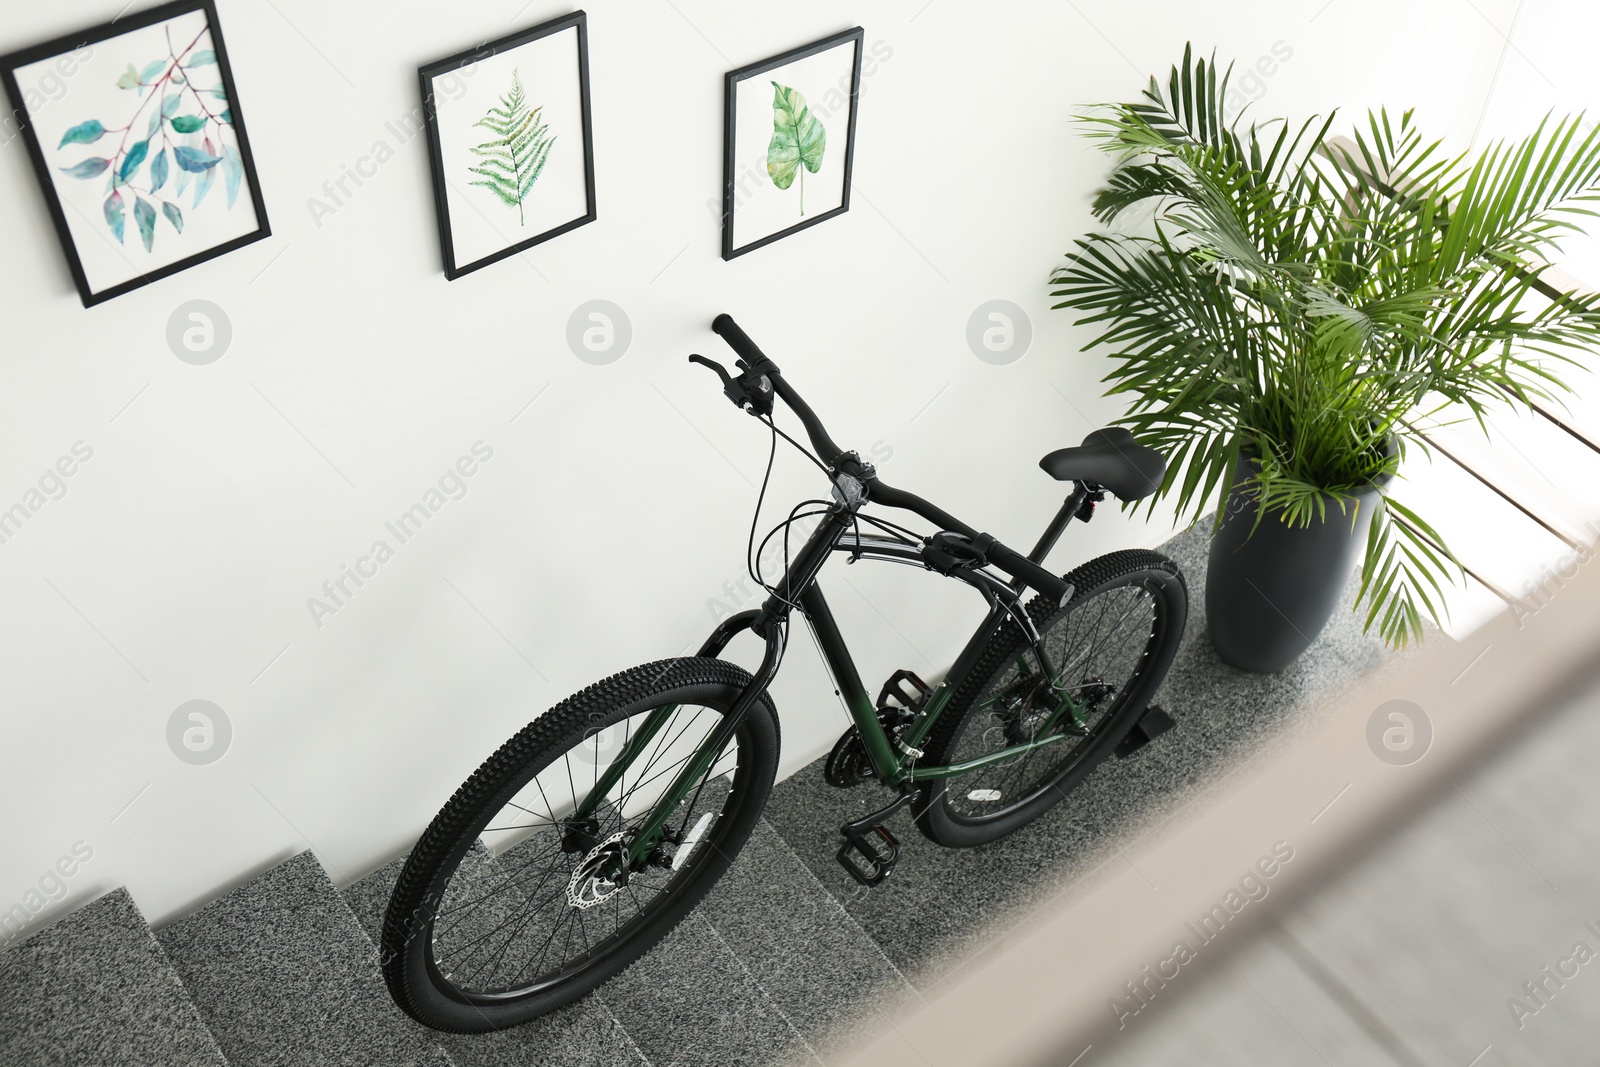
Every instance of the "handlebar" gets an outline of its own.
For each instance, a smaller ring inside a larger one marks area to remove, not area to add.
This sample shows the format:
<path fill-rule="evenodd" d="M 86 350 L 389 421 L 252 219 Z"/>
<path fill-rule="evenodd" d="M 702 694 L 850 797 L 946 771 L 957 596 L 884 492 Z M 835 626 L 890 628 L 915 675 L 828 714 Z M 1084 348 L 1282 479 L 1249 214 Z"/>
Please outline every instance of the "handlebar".
<path fill-rule="evenodd" d="M 1058 602 L 1070 594 L 1072 588 L 1050 571 L 985 534 L 980 533 L 923 498 L 882 482 L 857 457 L 836 445 L 813 410 L 784 379 L 780 370 L 726 312 L 713 319 L 712 328 L 739 355 L 739 365 L 755 382 L 765 375 L 775 392 L 801 420 L 813 447 L 831 471 L 844 469 L 868 486 L 869 499 L 886 506 L 909 511 L 945 530 L 957 532 L 979 546 L 986 560 Z M 721 369 L 702 357 L 690 357 L 696 361 Z"/>
<path fill-rule="evenodd" d="M 813 410 L 783 378 L 781 370 L 772 362 L 727 313 L 718 315 L 712 322 L 712 329 L 722 337 L 740 358 L 740 365 L 756 376 L 766 375 L 778 395 L 800 419 L 814 449 L 830 469 L 837 467 L 838 459 L 846 453 L 830 436 Z"/>
<path fill-rule="evenodd" d="M 1023 580 L 1030 586 L 1057 601 L 1064 599 L 1073 590 L 1060 577 L 988 535 L 979 532 L 930 502 L 912 493 L 895 488 L 874 477 L 868 480 L 869 499 L 886 506 L 912 512 L 943 529 L 963 535 L 977 548 L 982 559 Z"/>
<path fill-rule="evenodd" d="M 778 369 L 729 314 L 723 313 L 715 317 L 712 323 L 712 328 L 735 352 L 744 361 L 753 368 L 768 373 L 780 373 Z"/>

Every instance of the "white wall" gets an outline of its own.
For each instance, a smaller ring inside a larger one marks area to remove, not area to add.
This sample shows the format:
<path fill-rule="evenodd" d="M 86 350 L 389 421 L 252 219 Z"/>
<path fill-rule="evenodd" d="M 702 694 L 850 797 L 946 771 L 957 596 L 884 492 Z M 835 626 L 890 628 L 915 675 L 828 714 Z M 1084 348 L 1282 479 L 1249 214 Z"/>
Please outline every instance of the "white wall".
<path fill-rule="evenodd" d="M 1119 413 L 1099 395 L 1100 360 L 1079 354 L 1086 335 L 1048 307 L 1046 275 L 1088 220 L 1086 198 L 1105 167 L 1071 131 L 1074 105 L 1132 95 L 1191 39 L 1247 63 L 1288 50 L 1249 86 L 1264 113 L 1371 104 L 1415 105 L 1440 134 L 1471 136 L 1502 42 L 1494 27 L 1458 0 L 1088 4 L 978 4 L 949 0 L 767 6 L 688 0 L 590 5 L 599 222 L 453 284 L 441 275 L 424 144 L 396 144 L 385 126 L 415 107 L 417 65 L 568 9 L 536 0 L 372 5 L 220 0 L 273 230 L 272 239 L 88 311 L 80 309 L 20 141 L 0 145 L 0 242 L 9 262 L 0 296 L 8 387 L 0 393 L 0 507 L 18 498 L 79 440 L 94 456 L 1 550 L 0 911 L 21 900 L 78 840 L 94 850 L 67 884 L 73 900 L 125 883 L 152 920 L 166 920 L 305 846 L 347 881 L 401 850 L 481 758 L 546 706 L 608 672 L 685 649 L 711 626 L 709 603 L 738 575 L 767 441 L 684 355 L 727 355 L 706 324 L 729 309 L 782 365 L 846 445 L 879 450 L 882 473 L 1023 548 L 1061 497 L 1035 461 Z M 867 82 L 861 106 L 854 206 L 848 215 L 730 264 L 720 261 L 717 221 L 724 71 L 858 22 L 893 52 Z M 839 570 L 827 584 L 870 683 L 900 666 L 933 672 L 952 655 L 973 612 L 963 593 L 901 568 Z M 494 450 L 469 487 L 319 629 L 306 604 L 478 440 Z M 775 698 L 784 717 L 786 772 L 821 754 L 846 723 L 799 631 Z M 994 297 L 1016 301 L 1032 316 L 1032 350 L 1010 367 L 980 363 L 963 340 L 968 315 Z M 563 340 L 569 313 L 594 297 L 622 305 L 635 331 L 625 357 L 602 368 L 578 361 Z M 215 301 L 233 322 L 232 349 L 209 367 L 180 363 L 163 340 L 170 313 L 195 297 Z M 164 739 L 169 715 L 192 698 L 216 702 L 233 723 L 231 750 L 210 767 L 180 763 Z M 3 0 L 4 47 L 18 47 L 116 16 L 121 0 L 44 5 Z M 1107 510 L 1056 554 L 1059 570 L 1112 547 L 1161 542 L 1171 528 Z M 349 202 L 317 224 L 307 202 L 382 138 L 398 151 Z M 798 457 L 783 455 L 773 500 L 788 502 L 824 489 Z M 1477 2 L 1490 19 L 1510 20 L 1510 2 Z"/>

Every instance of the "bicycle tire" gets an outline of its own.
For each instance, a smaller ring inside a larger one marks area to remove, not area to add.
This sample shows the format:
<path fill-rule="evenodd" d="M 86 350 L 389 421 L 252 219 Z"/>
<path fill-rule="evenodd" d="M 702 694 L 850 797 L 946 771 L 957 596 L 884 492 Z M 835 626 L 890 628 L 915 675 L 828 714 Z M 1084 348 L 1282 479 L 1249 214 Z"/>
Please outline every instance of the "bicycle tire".
<path fill-rule="evenodd" d="M 686 826 L 707 783 L 728 778 L 719 813 L 695 842 L 681 868 L 671 867 L 661 889 L 623 923 L 620 889 L 598 902 L 617 901 L 613 936 L 591 945 L 586 915 L 600 906 L 578 903 L 586 884 L 580 872 L 604 846 L 582 849 L 610 824 L 601 823 L 575 852 L 567 849 L 576 820 L 560 820 L 547 797 L 548 821 L 496 828 L 490 821 L 510 808 L 539 814 L 517 800 L 532 783 L 545 795 L 546 779 L 559 782 L 558 761 L 565 759 L 568 784 L 573 782 L 570 755 L 593 743 L 597 779 L 600 748 L 617 729 L 662 706 L 695 707 L 725 715 L 752 677 L 739 666 L 710 658 L 681 658 L 646 664 L 597 682 L 539 716 L 485 761 L 443 807 L 414 847 L 399 877 L 384 919 L 382 969 L 391 995 L 402 1010 L 424 1025 L 452 1033 L 486 1032 L 525 1023 L 576 1000 L 624 970 L 669 933 L 707 893 L 747 841 L 770 794 L 778 760 L 780 733 L 775 709 L 766 693 L 753 705 L 711 770 L 734 752 L 735 768 L 713 778 L 709 771 L 685 813 Z M 502 897 L 487 906 L 488 896 L 467 902 L 465 913 L 477 927 L 450 913 L 470 933 L 509 913 L 499 930 L 520 922 L 498 952 L 511 955 L 516 937 L 553 904 L 555 917 L 564 914 L 560 897 L 534 904 L 551 882 L 530 895 L 532 858 L 547 856 L 558 894 L 564 864 L 573 865 L 565 909 L 581 914 L 548 920 L 568 923 L 567 942 L 570 947 L 575 923 L 590 958 L 580 956 L 562 971 L 521 982 L 520 969 L 504 990 L 476 977 L 471 989 L 439 957 L 440 917 L 455 901 L 493 881 Z M 495 859 L 485 841 L 495 834 L 535 831 Z M 632 795 L 625 776 L 615 802 L 608 800 L 621 835 Z M 604 914 L 598 916 L 596 938 L 605 931 Z M 641 780 L 654 768 L 648 763 L 637 773 Z M 621 884 L 639 901 L 629 878 Z"/>
<path fill-rule="evenodd" d="M 995 840 L 1034 820 L 1079 784 L 1114 748 L 1142 716 L 1174 658 L 1187 620 L 1187 588 L 1177 564 L 1155 552 L 1123 549 L 1091 560 L 1064 576 L 1073 591 L 1064 607 L 1036 595 L 1025 608 L 1068 685 L 1088 684 L 1089 673 L 1081 684 L 1066 679 L 1071 672 L 1096 671 L 1095 663 L 1079 667 L 1066 652 L 1070 624 L 1102 604 L 1102 617 L 1110 598 L 1121 589 L 1150 604 L 1149 630 L 1141 635 L 1137 615 L 1129 632 L 1129 646 L 1138 645 L 1128 676 L 1100 700 L 1106 704 L 1083 735 L 1037 749 L 1013 760 L 926 785 L 916 803 L 916 823 L 926 837 L 946 847 L 971 847 Z M 1032 709 L 1008 712 L 1010 720 L 995 709 L 1001 698 L 985 695 L 1003 693 L 1008 672 L 1017 671 L 1012 687 L 1027 687 L 1020 663 L 1032 653 L 1022 628 L 1013 622 L 997 632 L 960 685 L 926 743 L 924 761 L 931 765 L 948 765 L 1031 738 L 1019 719 Z M 1064 751 L 1024 785 L 1001 789 L 1023 774 L 1017 768 L 1064 747 Z M 973 743 L 973 728 L 982 727 L 984 741 Z M 1111 685 L 1099 678 L 1097 688 Z"/>

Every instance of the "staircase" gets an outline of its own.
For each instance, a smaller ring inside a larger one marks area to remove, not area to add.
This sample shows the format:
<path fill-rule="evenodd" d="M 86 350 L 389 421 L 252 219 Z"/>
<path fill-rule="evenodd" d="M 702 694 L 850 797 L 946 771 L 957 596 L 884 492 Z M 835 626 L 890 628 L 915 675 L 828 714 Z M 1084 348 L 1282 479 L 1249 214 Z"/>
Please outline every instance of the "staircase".
<path fill-rule="evenodd" d="M 902 859 L 889 881 L 870 891 L 853 883 L 834 860 L 839 824 L 883 804 L 888 794 L 868 785 L 844 792 L 824 784 L 819 760 L 777 786 L 764 818 L 730 871 L 700 906 L 655 950 L 588 999 L 528 1026 L 488 1035 L 446 1035 L 418 1026 L 393 1006 L 378 969 L 377 932 L 400 859 L 340 891 L 312 855 L 305 852 L 154 934 L 126 892 L 116 889 L 0 954 L 0 1064 L 195 1067 L 525 1067 L 670 1067 L 826 1063 L 881 1021 L 880 1009 L 928 987 L 985 945 L 989 929 L 1009 924 L 1119 855 L 1117 842 L 1138 827 L 1172 814 L 1275 739 L 1314 720 L 1307 710 L 1384 661 L 1381 645 L 1360 635 L 1357 616 L 1342 610 L 1301 662 L 1278 676 L 1245 675 L 1220 664 L 1207 643 L 1201 618 L 1207 528 L 1203 525 L 1162 546 L 1186 571 L 1193 600 L 1190 628 L 1160 697 L 1179 725 L 1130 759 L 1108 761 L 1079 790 L 1035 823 L 993 845 L 962 851 L 943 850 L 924 840 L 901 814 Z"/>

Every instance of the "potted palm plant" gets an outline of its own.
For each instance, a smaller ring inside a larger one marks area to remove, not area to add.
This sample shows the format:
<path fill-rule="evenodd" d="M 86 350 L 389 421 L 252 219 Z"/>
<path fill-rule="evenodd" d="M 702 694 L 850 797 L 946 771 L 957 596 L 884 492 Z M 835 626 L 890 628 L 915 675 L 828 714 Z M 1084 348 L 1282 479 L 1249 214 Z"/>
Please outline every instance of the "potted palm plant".
<path fill-rule="evenodd" d="M 1252 671 L 1280 670 L 1306 649 L 1329 619 L 1358 558 L 1363 561 L 1357 608 L 1391 645 L 1419 638 L 1425 617 L 1442 622 L 1444 586 L 1461 576 L 1449 548 L 1426 520 L 1398 500 L 1396 473 L 1409 448 L 1427 449 L 1426 433 L 1440 423 L 1563 392 L 1560 369 L 1600 339 L 1600 300 L 1550 288 L 1541 257 L 1600 199 L 1600 136 L 1573 118 L 1544 122 L 1523 140 L 1457 156 L 1423 138 L 1411 116 L 1377 112 L 1349 139 L 1331 136 L 1335 117 L 1259 123 L 1224 114 L 1228 75 L 1186 51 L 1164 88 L 1153 78 L 1138 102 L 1101 105 L 1083 115 L 1088 134 L 1116 163 L 1092 204 L 1095 219 L 1118 228 L 1081 237 L 1052 278 L 1056 307 L 1076 311 L 1111 357 L 1108 392 L 1131 399 L 1125 424 L 1170 460 L 1164 490 L 1175 489 L 1178 511 L 1193 521 L 1216 507 L 1206 594 L 1208 632 L 1224 660 Z"/>

